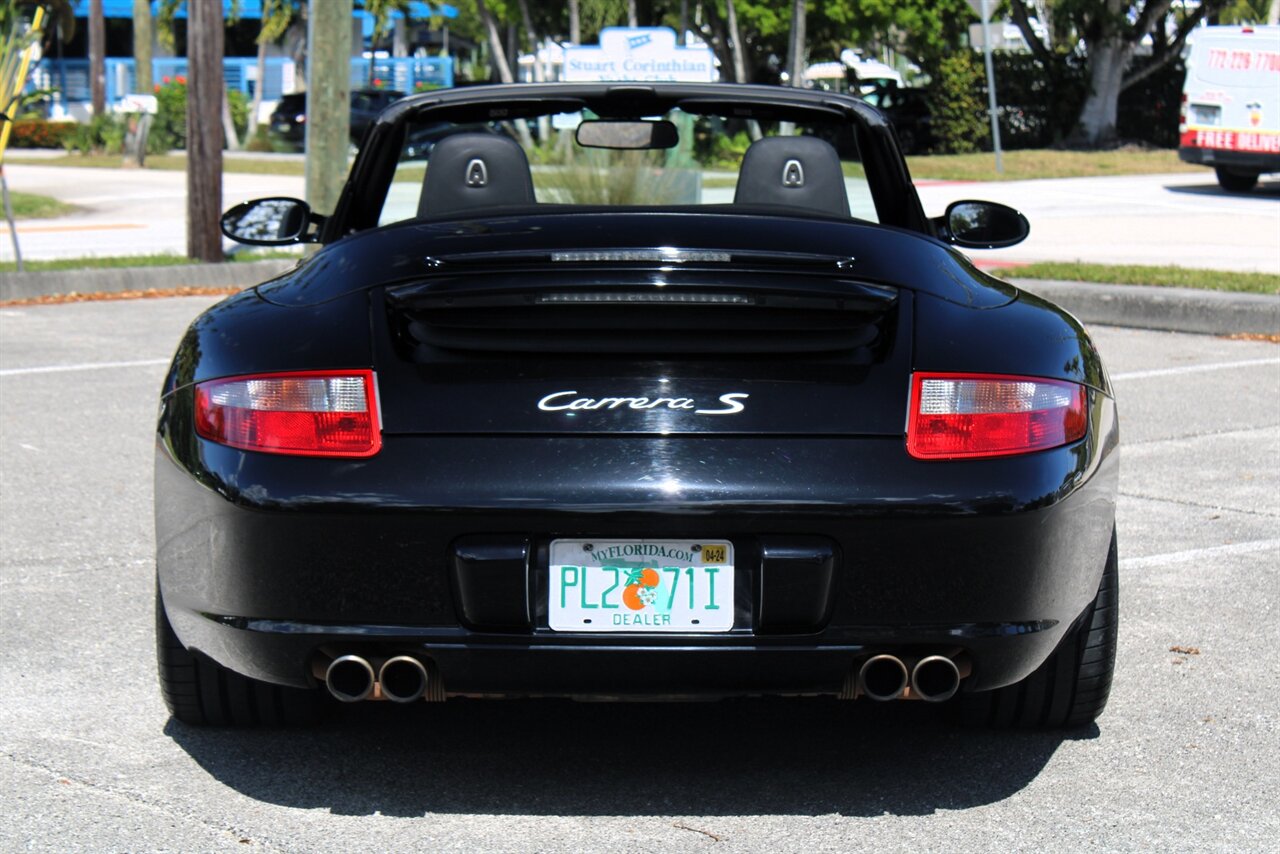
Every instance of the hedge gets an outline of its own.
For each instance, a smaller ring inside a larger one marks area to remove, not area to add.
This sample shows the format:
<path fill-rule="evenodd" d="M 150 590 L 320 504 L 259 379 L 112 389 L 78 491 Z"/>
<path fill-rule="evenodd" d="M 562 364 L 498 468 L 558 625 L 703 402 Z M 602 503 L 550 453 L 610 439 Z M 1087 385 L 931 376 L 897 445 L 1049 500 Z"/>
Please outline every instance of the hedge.
<path fill-rule="evenodd" d="M 51 122 L 40 119 L 17 120 L 13 123 L 9 145 L 15 148 L 64 148 L 64 142 L 76 134 L 78 126 L 74 121 Z"/>

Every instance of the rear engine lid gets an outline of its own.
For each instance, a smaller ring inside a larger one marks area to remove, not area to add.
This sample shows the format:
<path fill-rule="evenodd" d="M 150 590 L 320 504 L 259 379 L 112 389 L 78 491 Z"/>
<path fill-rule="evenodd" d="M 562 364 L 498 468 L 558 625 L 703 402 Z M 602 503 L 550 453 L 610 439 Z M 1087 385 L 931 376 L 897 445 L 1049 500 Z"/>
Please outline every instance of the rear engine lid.
<path fill-rule="evenodd" d="M 488 267 L 481 276 L 455 273 L 377 292 L 373 305 L 383 429 L 385 433 L 602 434 L 821 434 L 903 435 L 908 383 L 911 293 L 882 285 L 776 271 L 725 272 L 675 269 L 549 269 L 533 265 L 519 270 Z"/>

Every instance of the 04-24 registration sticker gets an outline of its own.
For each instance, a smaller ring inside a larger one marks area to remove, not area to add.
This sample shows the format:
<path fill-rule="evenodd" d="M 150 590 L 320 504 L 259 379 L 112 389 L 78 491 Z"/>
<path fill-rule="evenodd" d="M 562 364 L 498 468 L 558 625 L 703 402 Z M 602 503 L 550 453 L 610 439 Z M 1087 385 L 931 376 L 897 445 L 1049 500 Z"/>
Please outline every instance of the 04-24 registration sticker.
<path fill-rule="evenodd" d="M 659 540 L 555 540 L 550 545 L 548 618 L 551 630 L 570 632 L 663 632 L 702 633 L 727 632 L 732 628 L 734 615 L 734 572 L 732 544 L 724 540 L 703 542 Z"/>

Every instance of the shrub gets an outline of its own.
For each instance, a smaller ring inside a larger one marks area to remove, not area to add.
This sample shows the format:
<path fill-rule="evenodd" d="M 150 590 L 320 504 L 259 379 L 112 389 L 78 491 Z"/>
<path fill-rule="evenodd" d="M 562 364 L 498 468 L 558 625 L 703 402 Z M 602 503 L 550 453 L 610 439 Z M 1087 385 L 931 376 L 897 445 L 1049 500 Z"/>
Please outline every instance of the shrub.
<path fill-rule="evenodd" d="M 270 137 L 269 129 L 265 124 L 261 124 L 256 128 L 255 135 L 249 141 L 245 150 L 252 152 L 271 152 L 275 150 Z"/>
<path fill-rule="evenodd" d="M 163 153 L 169 149 L 186 149 L 186 117 L 188 88 L 186 77 L 180 75 L 172 78 L 164 77 L 160 85 L 155 86 L 158 108 L 150 130 L 147 147 L 149 153 Z M 242 137 L 247 127 L 250 99 L 240 90 L 228 90 L 228 100 L 233 123 L 238 137 Z"/>
<path fill-rule="evenodd" d="M 75 122 L 69 121 L 52 122 L 41 119 L 18 120 L 13 123 L 9 144 L 16 148 L 55 148 L 64 147 L 64 140 L 76 133 L 78 126 Z"/>
<path fill-rule="evenodd" d="M 76 125 L 75 130 L 63 138 L 62 145 L 68 152 L 77 151 L 83 154 L 118 154 L 122 152 L 126 128 L 124 118 L 110 113 L 93 117 L 88 123 Z"/>
<path fill-rule="evenodd" d="M 971 153 L 990 147 L 990 133 L 986 115 L 986 104 L 982 97 L 985 91 L 983 66 L 975 60 L 973 51 L 956 51 L 939 61 L 934 79 L 932 130 L 936 153 Z"/>
<path fill-rule="evenodd" d="M 182 76 L 171 78 L 167 76 L 154 88 L 157 99 L 157 113 L 154 117 L 149 134 L 147 148 L 149 153 L 163 153 L 171 149 L 186 149 L 186 113 L 187 91 L 186 78 Z"/>

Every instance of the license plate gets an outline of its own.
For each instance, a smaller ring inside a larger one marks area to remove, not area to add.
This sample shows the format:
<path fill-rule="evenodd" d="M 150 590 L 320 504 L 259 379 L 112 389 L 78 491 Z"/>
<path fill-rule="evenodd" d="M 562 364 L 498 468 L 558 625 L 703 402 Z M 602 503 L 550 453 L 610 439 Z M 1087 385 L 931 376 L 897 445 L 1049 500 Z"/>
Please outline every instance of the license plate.
<path fill-rule="evenodd" d="M 553 630 L 571 632 L 660 632 L 703 633 L 726 632 L 732 628 L 734 615 L 734 572 L 732 544 L 725 540 L 689 541 L 651 540 L 554 540 L 550 546 L 549 625 Z"/>

